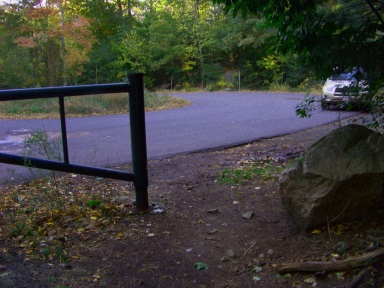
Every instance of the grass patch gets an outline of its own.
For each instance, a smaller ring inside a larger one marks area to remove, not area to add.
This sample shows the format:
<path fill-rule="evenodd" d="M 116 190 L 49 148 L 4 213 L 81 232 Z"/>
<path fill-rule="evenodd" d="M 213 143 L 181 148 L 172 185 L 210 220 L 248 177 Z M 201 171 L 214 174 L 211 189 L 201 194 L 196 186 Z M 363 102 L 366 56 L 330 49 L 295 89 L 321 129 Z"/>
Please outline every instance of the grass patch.
<path fill-rule="evenodd" d="M 91 116 L 102 115 L 124 114 L 129 112 L 128 103 L 128 98 L 127 93 L 118 93 L 114 94 L 96 95 L 65 97 L 65 109 L 67 117 Z M 40 119 L 47 118 L 59 118 L 59 100 L 56 98 L 49 98 L 47 99 L 37 99 L 0 102 L 0 118 L 7 119 L 15 119 L 36 118 Z M 189 105 L 189 102 L 183 99 L 169 96 L 160 96 L 152 92 L 145 92 L 145 105 L 146 111 L 151 111 L 178 108 Z"/>
<path fill-rule="evenodd" d="M 271 84 L 269 88 L 268 89 L 269 92 L 292 93 L 300 93 L 318 95 L 322 94 L 322 85 L 318 84 L 316 85 L 310 84 L 312 85 L 304 85 L 296 87 L 290 87 L 289 85 L 283 84 Z"/>
<path fill-rule="evenodd" d="M 151 111 L 162 110 L 178 108 L 190 105 L 190 102 L 184 99 L 171 96 L 163 95 L 159 95 L 153 92 L 146 92 L 145 95 L 145 107 L 146 111 Z"/>
<path fill-rule="evenodd" d="M 277 180 L 284 168 L 284 166 L 279 164 L 277 160 L 272 158 L 268 158 L 257 161 L 240 161 L 238 167 L 232 168 L 225 168 L 220 171 L 217 179 L 219 183 L 223 184 L 232 185 L 243 185 L 250 181 L 250 180 L 257 179 L 263 182 L 271 180 Z"/>

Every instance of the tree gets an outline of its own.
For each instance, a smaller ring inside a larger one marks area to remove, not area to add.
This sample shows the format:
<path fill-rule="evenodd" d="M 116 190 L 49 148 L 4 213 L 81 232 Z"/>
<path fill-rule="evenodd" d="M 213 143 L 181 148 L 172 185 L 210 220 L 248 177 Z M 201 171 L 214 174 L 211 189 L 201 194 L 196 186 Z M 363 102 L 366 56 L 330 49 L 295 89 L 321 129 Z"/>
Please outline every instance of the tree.
<path fill-rule="evenodd" d="M 119 56 L 119 60 L 115 62 L 116 66 L 126 70 L 145 72 L 148 86 L 160 85 L 165 83 L 169 83 L 171 78 L 176 77 L 178 84 L 195 85 L 199 82 L 201 83 L 204 76 L 204 59 L 211 54 L 208 50 L 212 48 L 211 33 L 212 30 L 205 19 L 209 17 L 209 1 L 201 2 L 198 6 L 196 1 L 163 0 L 162 1 L 146 3 L 150 6 L 143 6 L 141 15 L 135 15 L 140 19 L 134 27 L 124 32 L 121 39 L 114 39 L 114 46 L 115 50 Z"/>
<path fill-rule="evenodd" d="M 384 77 L 384 3 L 379 0 L 309 0 L 305 1 L 301 0 L 282 1 L 276 0 L 212 0 L 217 4 L 223 4 L 226 12 L 231 12 L 235 15 L 240 12 L 245 16 L 249 13 L 256 14 L 262 14 L 266 19 L 267 26 L 276 28 L 278 32 L 276 36 L 278 51 L 283 53 L 292 52 L 298 55 L 303 62 L 312 66 L 319 77 L 325 77 L 330 75 L 335 67 L 341 70 L 350 69 L 357 67 L 364 68 L 370 80 L 370 99 L 380 99 L 376 108 L 383 109 L 383 95 L 380 91 L 383 87 Z"/>
<path fill-rule="evenodd" d="M 22 56 L 22 69 L 25 69 L 29 74 L 23 82 L 17 81 L 12 81 L 15 83 L 19 82 L 18 87 L 51 86 L 66 85 L 68 78 L 75 82 L 76 77 L 82 72 L 84 62 L 88 62 L 88 53 L 92 47 L 94 39 L 89 29 L 89 22 L 83 17 L 75 13 L 68 1 L 56 0 L 44 1 L 33 1 L 28 0 L 13 4 L 9 4 L 2 12 L 2 20 L 0 23 L 0 29 L 5 32 L 5 45 L 3 46 L 8 48 L 2 57 L 9 59 L 9 57 L 15 54 L 15 49 Z M 16 77 L 14 70 L 21 67 L 17 67 L 7 66 L 7 73 Z M 3 85 L 8 88 L 15 87 L 10 83 Z M 12 48 L 15 44 L 18 46 Z"/>
<path fill-rule="evenodd" d="M 0 88 L 11 88 L 31 86 L 35 83 L 34 78 L 38 75 L 34 74 L 32 62 L 28 61 L 30 55 L 26 50 L 18 48 L 16 43 L 12 41 L 20 35 L 18 29 L 12 29 L 18 26 L 22 19 L 21 15 L 16 13 L 9 13 L 10 8 L 4 5 L 0 7 Z"/>
<path fill-rule="evenodd" d="M 310 69 L 308 65 L 314 60 L 298 62 L 307 53 L 299 53 L 300 49 L 293 49 L 291 36 L 284 37 L 274 14 L 265 13 L 274 11 L 273 0 L 255 1 L 264 5 L 260 11 L 253 9 L 253 14 L 243 18 L 239 15 L 234 18 L 224 12 L 220 5 L 214 5 L 208 0 L 152 0 L 148 1 L 126 0 L 73 0 L 69 1 L 57 0 L 21 0 L 15 4 L 4 4 L 0 10 L 1 48 L 0 65 L 7 73 L 0 71 L 1 85 L 5 87 L 24 87 L 85 83 L 101 83 L 121 81 L 125 79 L 126 70 L 145 72 L 147 87 L 158 87 L 171 82 L 179 87 L 224 88 L 223 74 L 231 75 L 241 70 L 241 83 L 243 88 L 253 89 L 268 88 L 282 83 L 282 74 L 286 85 L 299 86 L 306 78 Z M 250 0 L 236 0 L 234 4 L 254 2 Z M 333 14 L 332 9 L 323 5 L 321 9 Z M 288 53 L 276 53 L 279 49 Z M 275 42 L 276 38 L 285 40 Z M 18 64 L 14 67 L 9 63 Z M 293 0 L 293 4 L 299 0 Z"/>
<path fill-rule="evenodd" d="M 215 3 L 223 3 L 225 11 L 229 12 L 231 8 L 235 16 L 240 10 L 244 16 L 249 12 L 256 14 L 261 12 L 267 20 L 267 23 L 278 30 L 277 39 L 282 52 L 291 51 L 305 56 L 304 60 L 316 66 L 320 74 L 329 73 L 335 66 L 340 67 L 360 66 L 377 77 L 384 75 L 384 55 L 382 47 L 384 40 L 384 3 L 377 0 L 360 0 L 346 1 L 342 0 L 330 1 L 323 0 L 319 1 L 312 0 L 308 1 L 296 0 L 288 1 L 266 0 L 214 0 Z"/>

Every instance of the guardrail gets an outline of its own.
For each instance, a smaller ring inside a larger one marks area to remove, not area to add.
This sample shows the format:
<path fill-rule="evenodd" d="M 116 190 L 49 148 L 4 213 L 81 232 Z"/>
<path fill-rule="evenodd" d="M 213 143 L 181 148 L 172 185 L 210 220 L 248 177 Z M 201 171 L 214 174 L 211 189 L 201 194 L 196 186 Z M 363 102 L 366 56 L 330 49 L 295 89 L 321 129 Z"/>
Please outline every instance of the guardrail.
<path fill-rule="evenodd" d="M 55 161 L 21 156 L 12 154 L 0 153 L 0 163 L 10 164 L 24 166 L 26 162 L 36 168 L 64 172 L 129 181 L 134 183 L 136 196 L 136 207 L 138 211 L 144 211 L 148 210 L 148 181 L 147 160 L 146 139 L 145 120 L 144 91 L 143 74 L 139 73 L 132 73 L 128 74 L 128 83 L 103 84 L 75 86 L 23 89 L 0 90 L 0 101 L 21 100 L 43 98 L 59 98 L 59 103 L 61 128 L 64 162 Z M 120 92 L 129 92 L 129 113 L 131 129 L 131 138 L 132 164 L 133 172 L 127 172 L 110 169 L 72 164 L 69 163 L 69 158 L 66 125 L 64 97 L 73 96 L 79 96 L 97 94 L 118 93 Z"/>

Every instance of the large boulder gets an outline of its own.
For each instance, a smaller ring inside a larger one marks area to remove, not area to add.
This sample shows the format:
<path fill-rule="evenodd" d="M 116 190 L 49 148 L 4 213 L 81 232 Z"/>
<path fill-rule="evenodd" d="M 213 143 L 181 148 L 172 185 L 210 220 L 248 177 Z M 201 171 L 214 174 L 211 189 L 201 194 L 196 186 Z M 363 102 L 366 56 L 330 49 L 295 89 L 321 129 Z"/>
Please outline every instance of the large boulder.
<path fill-rule="evenodd" d="M 282 173 L 279 180 L 283 205 L 298 227 L 306 229 L 325 226 L 329 223 L 338 223 L 366 219 L 381 212 L 384 207 L 384 135 L 373 131 L 364 126 L 352 124 L 335 130 L 321 139 L 310 147 L 296 162 Z"/>

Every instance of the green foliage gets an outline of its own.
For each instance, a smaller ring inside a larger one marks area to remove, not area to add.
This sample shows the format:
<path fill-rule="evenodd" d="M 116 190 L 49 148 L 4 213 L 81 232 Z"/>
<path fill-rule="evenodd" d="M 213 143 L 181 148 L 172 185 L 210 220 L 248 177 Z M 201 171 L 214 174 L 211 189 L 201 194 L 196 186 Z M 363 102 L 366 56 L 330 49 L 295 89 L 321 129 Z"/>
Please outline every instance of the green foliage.
<path fill-rule="evenodd" d="M 74 78 L 82 72 L 82 64 L 88 60 L 87 53 L 91 49 L 94 39 L 90 33 L 88 21 L 75 11 L 69 2 L 48 2 L 43 5 L 40 1 L 24 1 L 1 6 L 0 15 L 0 29 L 2 37 L 0 46 L 4 62 L 0 63 L 0 76 L 2 88 L 9 88 L 32 87 L 66 85 L 68 77 Z"/>
<path fill-rule="evenodd" d="M 384 95 L 379 93 L 376 97 L 370 98 L 368 95 L 368 99 L 363 97 L 364 98 L 356 103 L 352 103 L 349 101 L 341 102 L 336 105 L 336 108 L 341 109 L 348 111 L 353 109 L 357 107 L 357 109 L 363 109 L 370 113 L 370 117 L 363 117 L 363 124 L 372 129 L 383 132 L 384 122 Z M 314 111 L 318 110 L 320 106 L 323 109 L 328 107 L 324 100 L 320 100 L 313 96 L 306 95 L 303 101 L 296 106 L 296 115 L 300 116 L 300 118 L 308 118 L 312 117 Z"/>
<path fill-rule="evenodd" d="M 90 58 L 88 62 L 84 64 L 84 70 L 77 78 L 77 83 L 86 84 L 92 84 L 113 83 L 121 81 L 118 77 L 120 69 L 114 65 L 113 66 L 114 61 L 117 61 L 118 55 L 113 49 L 110 43 L 106 40 L 101 40 L 98 44 L 94 46 L 90 54 Z"/>
<path fill-rule="evenodd" d="M 231 89 L 233 88 L 233 84 L 226 81 L 222 78 L 221 79 L 216 82 L 217 83 L 207 85 L 206 88 L 209 91 L 222 90 Z"/>
<path fill-rule="evenodd" d="M 222 184 L 235 185 L 243 185 L 249 181 L 256 178 L 261 181 L 266 181 L 277 178 L 283 169 L 283 167 L 279 166 L 274 159 L 266 159 L 256 162 L 248 162 L 240 163 L 240 167 L 231 168 L 227 168 L 220 171 L 218 178 L 218 182 Z"/>
<path fill-rule="evenodd" d="M 58 139 L 49 139 L 47 132 L 44 130 L 34 130 L 28 138 L 24 142 L 28 148 L 28 151 L 25 156 L 31 156 L 38 155 L 43 156 L 50 160 L 56 160 L 61 161 L 61 141 Z"/>
<path fill-rule="evenodd" d="M 284 11 L 281 17 L 288 17 L 286 23 L 303 18 L 303 8 L 310 6 L 312 13 L 331 10 L 323 5 L 315 12 L 312 11 L 315 5 L 307 3 L 291 15 L 292 7 L 285 12 L 283 4 L 263 0 L 251 1 L 251 0 L 226 1 L 216 0 L 225 3 L 227 12 L 233 8 L 234 14 L 245 14 L 249 10 L 255 13 L 244 18 L 225 14 L 220 6 L 212 5 L 210 1 L 115 2 L 92 0 L 91 1 L 77 0 L 65 3 L 63 13 L 66 27 L 64 34 L 55 28 L 60 27 L 59 6 L 52 4 L 52 14 L 48 14 L 48 23 L 43 18 L 40 4 L 27 1 L 13 6 L 4 6 L 1 14 L 0 31 L 3 39 L 0 44 L 2 58 L 0 62 L 0 88 L 40 87 L 49 85 L 62 85 L 64 82 L 70 85 L 126 81 L 126 71 L 144 72 L 146 89 L 153 90 L 158 87 L 173 85 L 173 89 L 207 89 L 210 90 L 230 88 L 220 80 L 227 70 L 241 71 L 241 89 L 288 89 L 308 85 L 312 79 L 312 63 L 300 51 L 304 51 L 299 42 L 293 45 L 294 34 L 302 31 L 301 26 L 293 31 L 288 30 L 282 35 L 281 18 L 273 13 Z M 33 11 L 36 21 L 27 17 Z M 76 24 L 83 29 L 79 31 L 72 25 Z M 296 0 L 293 1 L 293 7 L 297 6 Z M 284 37 L 285 41 L 275 41 Z M 286 50 L 287 54 L 282 54 L 280 51 Z M 306 37 L 313 37 L 307 33 Z M 239 83 L 232 83 L 237 87 Z"/>
<path fill-rule="evenodd" d="M 296 115 L 300 116 L 300 118 L 310 118 L 312 115 L 312 111 L 316 110 L 316 106 L 315 105 L 317 101 L 315 96 L 312 96 L 306 95 L 303 101 L 296 106 Z"/>
<path fill-rule="evenodd" d="M 265 29 L 263 18 L 258 16 L 245 19 L 227 17 L 223 12 L 208 1 L 197 2 L 193 1 L 166 1 L 155 3 L 134 3 L 135 14 L 125 15 L 120 8 L 127 9 L 125 1 L 120 3 L 124 6 L 120 7 L 115 3 L 95 0 L 89 1 L 78 0 L 70 2 L 64 11 L 68 17 L 82 17 L 89 21 L 89 29 L 97 40 L 88 52 L 84 50 L 76 50 L 69 33 L 63 36 L 68 49 L 71 48 L 71 57 L 67 59 L 68 68 L 65 76 L 62 72 L 64 62 L 60 62 L 60 42 L 52 40 L 49 45 L 43 41 L 33 43 L 34 47 L 19 47 L 14 39 L 26 39 L 27 35 L 22 35 L 21 28 L 29 23 L 27 18 L 22 18 L 29 8 L 37 13 L 41 12 L 39 6 L 18 5 L 16 10 L 9 9 L 3 15 L 4 21 L 0 23 L 0 27 L 6 36 L 0 46 L 4 61 L 0 63 L 0 82 L 3 88 L 36 87 L 60 84 L 65 77 L 67 84 L 87 84 L 125 81 L 126 71 L 145 72 L 146 88 L 152 90 L 173 80 L 173 88 L 188 89 L 204 88 L 208 85 L 217 89 L 225 88 L 220 79 L 226 70 L 244 70 L 244 85 L 253 89 L 274 82 L 274 74 L 263 68 L 263 58 L 267 51 L 273 51 L 269 38 L 276 33 L 271 29 Z M 254 81 L 253 75 L 248 75 L 244 66 L 247 61 L 255 65 L 255 71 L 269 80 Z M 44 60 L 41 56 L 43 52 L 57 59 L 53 62 L 51 58 Z M 32 28 L 38 31 L 42 29 L 42 19 L 38 18 L 39 25 Z M 86 60 L 80 64 L 79 59 Z M 49 30 L 41 30 L 45 33 Z"/>
<path fill-rule="evenodd" d="M 371 100 L 366 107 L 370 112 L 372 117 L 367 119 L 366 117 L 365 122 L 367 126 L 380 131 L 383 132 L 384 128 L 384 93 L 378 91 L 378 95 Z"/>
<path fill-rule="evenodd" d="M 101 201 L 96 199 L 92 199 L 90 200 L 86 203 L 86 207 L 87 206 L 92 209 L 94 209 L 100 205 L 101 203 Z"/>

